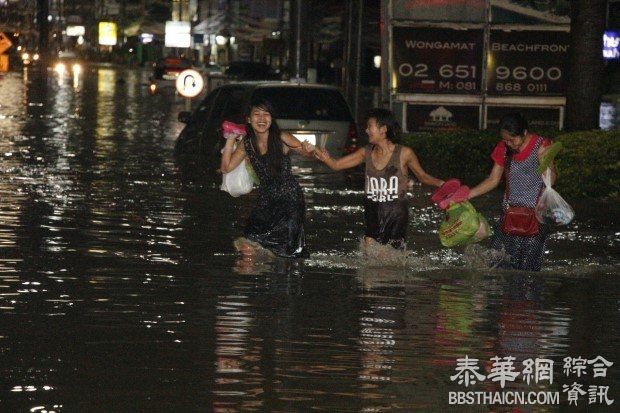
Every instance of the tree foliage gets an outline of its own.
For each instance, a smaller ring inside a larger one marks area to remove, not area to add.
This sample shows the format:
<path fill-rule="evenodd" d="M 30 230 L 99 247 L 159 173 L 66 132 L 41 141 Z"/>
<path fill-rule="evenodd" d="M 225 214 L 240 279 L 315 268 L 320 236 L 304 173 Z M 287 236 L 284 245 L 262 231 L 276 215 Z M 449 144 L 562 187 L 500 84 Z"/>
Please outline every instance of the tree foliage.
<path fill-rule="evenodd" d="M 566 119 L 565 126 L 567 130 L 588 130 L 598 128 L 599 124 L 599 114 L 602 91 L 602 84 L 604 64 L 601 52 L 602 38 L 605 26 L 606 8 L 606 0 L 571 0 L 571 37 L 568 65 L 568 83 L 566 97 Z"/>

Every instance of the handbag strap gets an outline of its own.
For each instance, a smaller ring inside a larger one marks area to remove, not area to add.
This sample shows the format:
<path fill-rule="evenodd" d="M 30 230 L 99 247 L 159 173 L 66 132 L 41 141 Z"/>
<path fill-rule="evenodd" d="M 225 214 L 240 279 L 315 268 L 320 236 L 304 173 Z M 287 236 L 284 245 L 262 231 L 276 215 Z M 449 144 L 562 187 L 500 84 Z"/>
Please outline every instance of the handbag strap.
<path fill-rule="evenodd" d="M 506 147 L 505 160 L 505 169 L 504 171 L 506 183 L 506 185 L 505 200 L 507 205 L 508 203 L 510 192 L 510 183 L 509 185 L 510 177 L 510 169 L 512 162 L 513 155 L 512 151 L 509 155 L 509 149 L 510 148 Z"/>
<path fill-rule="evenodd" d="M 512 151 L 509 155 L 509 150 L 506 146 L 505 163 L 505 169 L 504 171 L 506 183 L 506 190 L 504 199 L 507 206 L 510 206 L 509 201 L 510 190 L 509 177 L 510 170 L 514 154 Z M 544 189 L 544 184 L 540 189 L 537 196 L 536 201 L 537 205 L 542 194 Z"/>

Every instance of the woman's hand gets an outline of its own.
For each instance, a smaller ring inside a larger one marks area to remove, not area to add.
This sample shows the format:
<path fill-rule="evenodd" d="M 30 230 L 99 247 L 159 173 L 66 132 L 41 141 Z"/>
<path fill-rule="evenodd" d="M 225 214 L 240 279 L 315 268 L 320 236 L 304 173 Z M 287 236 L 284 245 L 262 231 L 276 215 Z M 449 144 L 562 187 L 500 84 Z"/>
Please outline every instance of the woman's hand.
<path fill-rule="evenodd" d="M 316 149 L 316 147 L 307 141 L 303 141 L 302 143 L 302 147 L 305 152 L 310 153 L 315 153 Z"/>
<path fill-rule="evenodd" d="M 327 162 L 332 159 L 329 153 L 326 149 L 322 148 L 322 149 L 315 148 L 314 155 L 316 158 L 323 162 Z"/>
<path fill-rule="evenodd" d="M 365 149 L 363 148 L 358 149 L 356 152 L 352 153 L 341 158 L 336 159 L 332 158 L 328 151 L 324 148 L 320 149 L 317 148 L 314 153 L 315 157 L 327 165 L 330 169 L 335 170 L 341 170 L 351 168 L 359 165 L 364 162 L 365 158 Z"/>
<path fill-rule="evenodd" d="M 227 142 L 230 141 L 241 141 L 244 136 L 244 135 L 233 133 L 224 133 L 223 135 Z"/>

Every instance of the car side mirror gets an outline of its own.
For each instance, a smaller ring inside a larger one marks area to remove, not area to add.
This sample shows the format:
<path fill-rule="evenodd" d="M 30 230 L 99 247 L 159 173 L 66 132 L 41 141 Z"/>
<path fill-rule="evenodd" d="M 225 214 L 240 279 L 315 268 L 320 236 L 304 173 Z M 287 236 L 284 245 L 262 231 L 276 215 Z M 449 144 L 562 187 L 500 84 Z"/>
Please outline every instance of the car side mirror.
<path fill-rule="evenodd" d="M 191 113 L 187 111 L 181 111 L 178 115 L 178 121 L 184 123 L 188 124 L 191 118 Z"/>

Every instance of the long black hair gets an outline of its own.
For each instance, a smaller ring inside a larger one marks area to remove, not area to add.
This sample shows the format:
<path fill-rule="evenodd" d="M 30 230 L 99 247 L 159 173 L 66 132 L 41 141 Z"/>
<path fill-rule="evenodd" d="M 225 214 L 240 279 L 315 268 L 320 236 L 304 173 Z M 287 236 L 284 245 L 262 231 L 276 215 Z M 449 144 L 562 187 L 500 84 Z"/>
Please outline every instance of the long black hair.
<path fill-rule="evenodd" d="M 281 139 L 281 131 L 276 121 L 276 114 L 273 104 L 269 101 L 263 98 L 253 98 L 247 111 L 247 116 L 249 117 L 253 108 L 255 108 L 269 112 L 271 115 L 271 123 L 268 134 L 267 151 L 265 156 L 267 165 L 267 170 L 271 176 L 280 176 L 283 162 L 283 143 Z M 248 122 L 247 132 L 254 149 L 259 156 L 260 154 L 258 147 L 257 137 L 252 127 Z"/>
<path fill-rule="evenodd" d="M 375 108 L 370 110 L 366 116 L 366 123 L 370 118 L 375 119 L 376 123 L 378 127 L 386 126 L 386 138 L 393 143 L 399 143 L 400 139 L 401 129 L 392 112 L 386 109 L 380 108 Z"/>
<path fill-rule="evenodd" d="M 512 136 L 522 136 L 528 128 L 528 124 L 526 120 L 523 115 L 518 112 L 511 112 L 502 117 L 499 123 L 499 130 L 504 130 Z"/>

